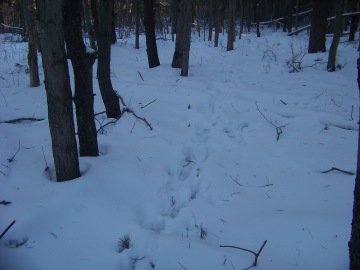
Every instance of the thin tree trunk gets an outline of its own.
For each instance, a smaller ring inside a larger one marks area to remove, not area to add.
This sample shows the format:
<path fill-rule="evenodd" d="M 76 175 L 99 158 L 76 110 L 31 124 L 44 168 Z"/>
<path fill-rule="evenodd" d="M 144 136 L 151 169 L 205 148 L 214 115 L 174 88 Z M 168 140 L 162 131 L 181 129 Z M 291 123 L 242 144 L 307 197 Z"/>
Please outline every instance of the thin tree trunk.
<path fill-rule="evenodd" d="M 191 33 L 192 15 L 191 0 L 182 0 L 181 3 L 182 7 L 179 8 L 184 10 L 183 11 L 183 20 L 182 20 L 184 24 L 183 31 L 184 31 L 183 36 L 184 41 L 183 44 L 183 48 L 181 72 L 181 76 L 185 76 L 186 77 L 188 76 L 189 62 L 190 51 L 191 39 Z"/>
<path fill-rule="evenodd" d="M 63 19 L 62 14 L 63 4 L 62 0 L 56 1 L 38 0 L 39 16 L 40 39 L 42 46 L 42 61 L 44 69 L 48 108 L 48 117 L 56 175 L 58 181 L 64 181 L 73 179 L 80 176 L 77 148 L 73 118 L 72 100 L 68 68 L 64 45 Z"/>
<path fill-rule="evenodd" d="M 229 0 L 229 4 L 228 15 L 229 16 L 228 23 L 228 32 L 227 47 L 227 51 L 230 51 L 234 49 L 234 44 L 235 26 L 235 18 L 236 4 L 235 0 Z"/>
<path fill-rule="evenodd" d="M 184 45 L 184 16 L 182 16 L 181 11 L 182 13 L 181 9 L 182 1 L 185 1 L 183 0 L 177 0 L 177 13 L 176 17 L 177 27 L 176 31 L 175 48 L 171 67 L 176 68 L 181 68 L 182 66 L 183 51 Z"/>
<path fill-rule="evenodd" d="M 356 175 L 354 193 L 353 216 L 351 227 L 351 238 L 348 245 L 349 247 L 350 266 L 350 270 L 360 270 L 360 132 L 359 130 L 358 141 L 357 166 L 357 170 Z M 357 62 L 358 76 L 357 80 L 358 84 L 359 96 L 360 94 L 360 58 L 358 58 Z M 360 106 L 359 111 L 360 113 Z"/>
<path fill-rule="evenodd" d="M 255 10 L 254 15 L 255 13 L 256 27 L 257 37 L 258 37 L 262 36 L 260 34 L 260 13 L 259 15 L 260 4 L 259 0 L 256 0 L 255 5 Z"/>
<path fill-rule="evenodd" d="M 98 7 L 96 1 L 97 0 L 92 0 L 91 4 L 92 6 L 95 30 L 97 38 L 98 46 L 98 61 L 97 74 L 99 86 L 102 98 L 105 106 L 107 117 L 112 118 L 119 118 L 121 114 L 119 99 L 114 90 L 111 81 L 110 65 L 111 57 L 111 45 L 112 1 L 110 0 L 100 0 Z"/>
<path fill-rule="evenodd" d="M 38 87 L 40 84 L 38 69 L 37 43 L 37 29 L 35 9 L 35 2 L 32 0 L 23 0 L 23 4 L 25 21 L 28 35 L 28 60 L 30 80 L 30 87 Z"/>
<path fill-rule="evenodd" d="M 209 18 L 209 28 L 208 37 L 208 41 L 212 41 L 213 27 L 213 22 L 214 18 L 213 17 L 214 9 L 214 5 L 213 0 L 209 0 L 208 6 Z"/>
<path fill-rule="evenodd" d="M 74 99 L 76 110 L 79 144 L 80 152 L 80 156 L 98 156 L 99 154 L 97 139 L 97 133 L 94 118 L 94 99 L 92 83 L 92 78 L 93 74 L 92 69 L 95 59 L 95 55 L 87 52 L 82 36 L 81 11 L 81 0 L 65 0 L 63 13 L 64 15 L 64 22 L 65 38 L 68 54 L 69 55 L 73 66 L 75 83 L 75 94 Z"/>
<path fill-rule="evenodd" d="M 244 9 L 244 5 L 243 0 L 240 0 L 240 15 L 241 13 L 240 21 L 240 25 L 239 38 L 240 40 L 243 32 L 244 22 L 244 16 L 245 14 Z"/>
<path fill-rule="evenodd" d="M 2 24 L 4 23 L 3 10 L 3 5 L 4 1 L 2 0 L 0 2 L 0 33 L 4 33 L 4 29 L 5 30 L 3 25 Z"/>
<path fill-rule="evenodd" d="M 175 35 L 177 30 L 177 23 L 178 5 L 178 0 L 171 0 L 171 30 L 172 40 L 174 43 L 175 39 Z"/>
<path fill-rule="evenodd" d="M 97 50 L 95 40 L 96 42 L 96 36 L 94 27 L 91 21 L 91 15 L 90 17 L 91 10 L 90 3 L 89 5 L 89 0 L 82 0 L 82 5 L 85 22 L 86 29 L 88 33 L 89 37 L 90 47 L 95 50 Z"/>
<path fill-rule="evenodd" d="M 334 0 L 335 6 L 335 11 L 336 15 L 335 22 L 334 36 L 331 45 L 329 52 L 329 54 L 327 68 L 328 71 L 331 72 L 336 70 L 336 58 L 338 45 L 343 32 L 343 19 L 342 17 L 344 5 L 344 0 Z"/>
<path fill-rule="evenodd" d="M 139 41 L 140 29 L 140 0 L 135 0 L 135 49 L 139 49 L 140 47 Z"/>
<path fill-rule="evenodd" d="M 299 18 L 299 4 L 300 0 L 296 0 L 296 13 L 295 26 L 295 30 L 298 30 Z"/>
<path fill-rule="evenodd" d="M 144 14 L 144 24 L 146 35 L 147 54 L 148 58 L 148 62 L 149 68 L 153 68 L 159 66 L 160 64 L 157 48 L 156 39 L 155 29 L 154 10 L 154 0 L 144 0 L 143 2 Z"/>
<path fill-rule="evenodd" d="M 223 0 L 216 0 L 215 9 L 215 36 L 214 47 L 218 47 L 219 39 L 219 34 L 221 30 L 222 26 L 221 17 L 221 13 L 223 9 Z"/>

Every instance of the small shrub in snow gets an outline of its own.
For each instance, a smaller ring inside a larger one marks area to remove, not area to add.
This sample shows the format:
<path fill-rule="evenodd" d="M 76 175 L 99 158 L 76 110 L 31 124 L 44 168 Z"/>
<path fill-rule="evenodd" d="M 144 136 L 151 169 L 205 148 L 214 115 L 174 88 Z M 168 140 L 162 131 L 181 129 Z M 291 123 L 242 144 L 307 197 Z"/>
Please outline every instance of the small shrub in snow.
<path fill-rule="evenodd" d="M 127 235 L 123 236 L 123 237 L 119 239 L 118 244 L 118 252 L 120 253 L 127 249 L 129 249 L 131 246 L 131 240 L 129 235 Z"/>

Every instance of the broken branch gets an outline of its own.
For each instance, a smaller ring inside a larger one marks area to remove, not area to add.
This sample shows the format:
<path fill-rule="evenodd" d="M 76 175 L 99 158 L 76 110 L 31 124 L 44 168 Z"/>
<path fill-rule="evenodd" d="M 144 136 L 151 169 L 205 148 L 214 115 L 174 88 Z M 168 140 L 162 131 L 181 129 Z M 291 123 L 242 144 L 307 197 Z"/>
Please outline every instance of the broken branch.
<path fill-rule="evenodd" d="M 257 261 L 259 256 L 267 242 L 267 240 L 266 239 L 257 253 L 251 250 L 242 248 L 235 246 L 220 245 L 220 247 L 229 248 L 239 249 L 250 253 L 254 254 L 255 258 L 254 262 L 253 262 L 252 266 L 251 266 L 245 269 L 251 269 L 249 268 L 257 266 Z"/>
<path fill-rule="evenodd" d="M 16 220 L 14 220 L 3 232 L 0 236 L 0 239 L 2 239 L 2 238 L 11 227 L 15 224 Z"/>
<path fill-rule="evenodd" d="M 337 171 L 341 172 L 345 174 L 351 175 L 355 175 L 355 173 L 348 171 L 343 170 L 335 167 L 332 167 L 331 169 L 324 171 L 321 172 L 324 173 L 328 173 L 332 171 Z"/>

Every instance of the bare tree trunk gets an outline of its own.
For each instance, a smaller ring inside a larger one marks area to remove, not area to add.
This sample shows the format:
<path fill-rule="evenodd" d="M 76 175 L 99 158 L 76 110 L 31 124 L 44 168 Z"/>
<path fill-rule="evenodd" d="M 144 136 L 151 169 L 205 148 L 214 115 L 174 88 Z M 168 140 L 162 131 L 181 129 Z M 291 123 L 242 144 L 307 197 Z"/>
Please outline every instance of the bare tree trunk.
<path fill-rule="evenodd" d="M 139 49 L 140 47 L 139 41 L 140 29 L 140 0 L 135 0 L 135 49 Z"/>
<path fill-rule="evenodd" d="M 177 6 L 176 8 L 177 12 L 176 19 L 177 25 L 176 30 L 175 49 L 171 66 L 174 68 L 181 68 L 182 66 L 183 51 L 184 45 L 184 16 L 182 16 L 181 11 L 182 13 L 181 6 L 183 0 L 177 0 Z"/>
<path fill-rule="evenodd" d="M 221 30 L 222 26 L 221 17 L 222 16 L 221 14 L 223 10 L 223 0 L 216 0 L 215 3 L 215 36 L 214 47 L 218 47 L 219 39 L 219 34 Z"/>
<path fill-rule="evenodd" d="M 171 0 L 171 31 L 172 39 L 173 43 L 175 40 L 175 36 L 177 29 L 177 23 L 178 5 L 178 0 Z"/>
<path fill-rule="evenodd" d="M 245 14 L 244 9 L 244 5 L 243 0 L 240 0 L 240 15 L 241 13 L 240 21 L 240 25 L 239 38 L 240 40 L 243 32 L 244 24 L 244 16 Z"/>
<path fill-rule="evenodd" d="M 359 130 L 358 144 L 357 165 L 357 169 L 355 183 L 354 193 L 353 216 L 352 223 L 351 238 L 348 245 L 349 245 L 350 270 L 360 270 L 360 132 Z M 360 94 L 360 58 L 358 58 L 357 62 L 358 74 L 358 79 L 357 77 L 359 94 Z"/>
<path fill-rule="evenodd" d="M 336 17 L 335 20 L 334 35 L 329 52 L 328 62 L 327 67 L 327 71 L 332 72 L 336 70 L 336 58 L 338 45 L 343 32 L 343 19 L 342 17 L 344 5 L 344 0 L 334 0 Z"/>
<path fill-rule="evenodd" d="M 355 33 L 357 32 L 359 21 L 360 16 L 358 13 L 357 15 L 353 15 L 351 18 L 350 30 L 349 41 L 354 41 L 355 39 Z M 359 11 L 360 7 L 359 6 L 360 4 L 358 0 L 354 0 L 352 1 L 351 2 L 351 11 L 354 12 Z"/>
<path fill-rule="evenodd" d="M 312 15 L 310 33 L 308 52 L 309 53 L 326 52 L 326 43 L 325 45 L 326 37 L 327 19 L 329 12 L 329 0 L 317 0 L 314 4 L 314 9 L 313 7 Z"/>
<path fill-rule="evenodd" d="M 114 0 L 112 0 L 111 17 L 111 44 L 115 44 L 117 41 L 116 31 L 115 27 L 115 23 L 116 15 L 114 10 L 114 6 L 115 4 Z"/>
<path fill-rule="evenodd" d="M 107 117 L 112 118 L 119 118 L 121 114 L 119 99 L 114 90 L 112 85 L 111 78 L 110 68 L 111 54 L 111 33 L 112 13 L 112 9 L 113 5 L 111 0 L 100 0 L 98 7 L 96 0 L 92 0 L 91 4 L 93 12 L 95 30 L 97 38 L 98 46 L 98 61 L 97 74 L 101 95 L 105 106 Z"/>
<path fill-rule="evenodd" d="M 300 0 L 296 0 L 296 13 L 295 26 L 295 30 L 298 30 L 298 26 L 299 20 L 298 22 L 299 18 L 299 8 Z"/>
<path fill-rule="evenodd" d="M 255 12 L 254 12 L 256 23 L 256 27 L 257 37 L 258 37 L 262 36 L 260 34 L 260 16 L 259 12 L 260 6 L 259 0 L 256 0 L 255 5 Z"/>
<path fill-rule="evenodd" d="M 51 137 L 53 154 L 56 173 L 57 181 L 64 181 L 73 179 L 80 176 L 77 148 L 73 118 L 72 100 L 68 68 L 64 45 L 63 19 L 62 15 L 63 1 L 56 1 L 38 0 L 39 16 L 40 39 L 42 46 L 42 59 L 44 69 L 48 108 L 48 118 Z"/>
<path fill-rule="evenodd" d="M 85 22 L 86 29 L 88 33 L 89 37 L 90 47 L 95 50 L 97 50 L 95 42 L 96 40 L 95 30 L 93 25 L 91 21 L 91 15 L 90 17 L 91 9 L 89 1 L 90 0 L 82 0 L 82 5 Z"/>
<path fill-rule="evenodd" d="M 63 13 L 64 15 L 64 31 L 68 54 L 69 55 L 73 66 L 75 83 L 75 93 L 74 100 L 76 107 L 76 111 L 78 132 L 77 132 L 79 140 L 80 156 L 99 156 L 96 127 L 94 119 L 94 99 L 92 83 L 92 75 L 93 77 L 92 67 L 95 61 L 95 54 L 87 53 L 85 45 L 83 41 L 82 34 L 81 9 L 81 0 L 65 0 Z"/>
<path fill-rule="evenodd" d="M 208 41 L 212 41 L 213 29 L 213 25 L 214 17 L 213 19 L 214 15 L 213 17 L 214 9 L 214 5 L 213 0 L 209 0 L 208 6 L 209 18 L 209 28 Z"/>
<path fill-rule="evenodd" d="M 183 20 L 182 20 L 184 24 L 183 31 L 184 31 L 183 36 L 184 41 L 183 42 L 183 48 L 181 72 L 181 76 L 182 76 L 188 77 L 189 61 L 191 40 L 191 36 L 192 12 L 192 7 L 191 0 L 182 0 L 180 9 L 184 11 L 182 11 Z"/>
<path fill-rule="evenodd" d="M 30 87 L 38 87 L 40 84 L 38 69 L 37 45 L 37 29 L 35 9 L 35 2 L 32 0 L 23 0 L 23 4 L 25 21 L 27 30 L 28 40 L 28 60 L 30 80 Z"/>
<path fill-rule="evenodd" d="M 235 20 L 236 4 L 235 0 L 229 0 L 229 4 L 228 15 L 229 16 L 228 23 L 228 32 L 227 47 L 227 51 L 230 51 L 234 49 L 234 45 L 235 27 Z"/>
<path fill-rule="evenodd" d="M 154 0 L 144 0 L 143 2 L 144 14 L 144 25 L 146 34 L 146 38 L 147 52 L 149 68 L 153 68 L 159 66 L 160 64 L 157 48 L 156 39 L 155 29 L 154 10 Z"/>
<path fill-rule="evenodd" d="M 3 25 L 2 24 L 4 23 L 3 12 L 3 6 L 4 0 L 0 0 L 0 34 L 5 32 L 3 31 L 5 30 Z"/>

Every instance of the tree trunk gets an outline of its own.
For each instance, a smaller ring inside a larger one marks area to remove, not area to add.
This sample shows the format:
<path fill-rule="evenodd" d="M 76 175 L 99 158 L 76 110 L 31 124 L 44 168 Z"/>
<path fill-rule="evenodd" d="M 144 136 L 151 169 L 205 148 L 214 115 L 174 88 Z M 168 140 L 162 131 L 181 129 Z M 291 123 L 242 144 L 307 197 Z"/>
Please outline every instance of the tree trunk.
<path fill-rule="evenodd" d="M 214 47 L 218 47 L 219 39 L 219 34 L 221 30 L 222 26 L 221 18 L 221 14 L 223 10 L 223 0 L 216 0 L 215 9 L 215 36 Z"/>
<path fill-rule="evenodd" d="M 299 4 L 300 0 L 296 0 L 296 11 L 295 26 L 295 30 L 298 30 L 299 18 Z"/>
<path fill-rule="evenodd" d="M 4 1 L 2 0 L 0 0 L 0 34 L 4 33 L 4 29 L 5 30 L 3 25 L 2 24 L 4 23 L 3 10 L 3 5 Z"/>
<path fill-rule="evenodd" d="M 260 34 L 260 16 L 259 12 L 260 6 L 259 0 L 256 0 L 255 3 L 255 10 L 254 14 L 256 22 L 256 27 L 257 37 L 258 37 L 262 36 Z"/>
<path fill-rule="evenodd" d="M 175 37 L 175 36 L 177 29 L 177 21 L 178 5 L 178 1 L 176 0 L 171 0 L 171 30 L 172 40 L 174 43 Z"/>
<path fill-rule="evenodd" d="M 229 0 L 228 17 L 229 15 L 228 24 L 228 32 L 227 47 L 227 51 L 230 51 L 234 49 L 234 45 L 235 27 L 235 20 L 236 4 L 235 0 Z"/>
<path fill-rule="evenodd" d="M 116 31 L 115 24 L 116 26 L 115 22 L 116 16 L 114 9 L 115 2 L 116 1 L 112 0 L 111 17 L 111 44 L 115 44 L 117 41 Z"/>
<path fill-rule="evenodd" d="M 332 72 L 336 70 L 336 57 L 338 45 L 343 32 L 343 17 L 342 17 L 344 5 L 344 0 L 334 0 L 336 17 L 335 20 L 334 35 L 329 52 L 328 62 L 327 67 L 327 71 Z"/>
<path fill-rule="evenodd" d="M 37 29 L 35 9 L 35 2 L 32 0 L 23 0 L 23 4 L 25 21 L 27 30 L 28 40 L 28 60 L 30 80 L 30 87 L 38 87 L 40 84 L 38 69 L 37 43 Z"/>
<path fill-rule="evenodd" d="M 160 64 L 157 48 L 156 39 L 155 29 L 154 10 L 154 0 L 145 0 L 143 1 L 144 13 L 144 24 L 146 36 L 146 42 L 147 50 L 148 62 L 149 68 L 153 68 L 159 66 Z"/>
<path fill-rule="evenodd" d="M 349 37 L 349 41 L 354 41 L 355 39 L 355 35 L 357 31 L 360 16 L 357 14 L 358 15 L 354 15 L 351 17 L 350 32 Z M 358 0 L 355 0 L 351 1 L 351 12 L 355 12 L 359 11 L 359 6 L 360 4 Z"/>
<path fill-rule="evenodd" d="M 353 216 L 352 223 L 351 238 L 349 242 L 350 270 L 360 270 L 360 130 L 359 132 L 358 144 L 357 165 L 357 169 L 355 183 L 354 193 Z M 360 58 L 358 58 L 357 62 L 358 74 L 358 79 L 357 77 L 359 94 L 360 94 Z"/>
<path fill-rule="evenodd" d="M 208 37 L 208 41 L 212 41 L 213 29 L 213 23 L 214 19 L 213 17 L 214 9 L 214 5 L 213 1 L 215 0 L 209 0 L 208 6 L 209 18 L 209 28 Z"/>
<path fill-rule="evenodd" d="M 180 7 L 182 3 L 181 2 L 185 0 L 177 0 L 177 10 L 176 21 L 177 23 L 175 45 L 175 49 L 171 66 L 174 68 L 181 68 L 182 66 L 183 51 L 184 45 L 184 18 L 181 13 L 182 12 Z"/>
<path fill-rule="evenodd" d="M 140 0 L 135 0 L 135 49 L 139 49 L 140 47 L 139 41 L 140 29 Z"/>
<path fill-rule="evenodd" d="M 90 47 L 95 50 L 97 50 L 95 42 L 96 40 L 95 30 L 93 25 L 91 21 L 91 15 L 90 17 L 91 12 L 91 8 L 89 2 L 89 0 L 82 0 L 83 13 L 84 15 L 86 29 L 88 33 L 89 37 Z"/>
<path fill-rule="evenodd" d="M 44 69 L 48 108 L 48 117 L 56 175 L 58 181 L 64 181 L 73 179 L 80 176 L 77 148 L 73 118 L 72 100 L 68 67 L 65 53 L 62 11 L 63 7 L 63 0 L 56 1 L 38 0 L 40 39 L 42 47 L 42 61 Z"/>
<path fill-rule="evenodd" d="M 327 19 L 329 12 L 329 0 L 319 0 L 315 1 L 312 14 L 310 33 L 308 52 L 309 53 L 326 52 L 326 37 Z"/>
<path fill-rule="evenodd" d="M 92 83 L 92 75 L 93 77 L 92 67 L 95 60 L 94 54 L 88 53 L 87 54 L 85 45 L 83 41 L 82 34 L 81 9 L 81 0 L 65 0 L 63 13 L 64 15 L 64 31 L 68 54 L 71 60 L 74 72 L 75 86 L 75 94 L 74 99 L 76 110 L 78 132 L 77 132 L 79 140 L 80 156 L 99 156 L 97 138 L 97 133 L 94 118 L 94 99 Z"/>
<path fill-rule="evenodd" d="M 183 42 L 183 48 L 181 72 L 181 76 L 183 76 L 187 77 L 188 75 L 189 63 L 190 50 L 191 40 L 191 31 L 192 17 L 192 13 L 191 15 L 192 9 L 191 0 L 182 0 L 180 9 L 184 11 L 182 11 L 182 16 L 184 17 L 182 20 L 184 24 L 183 31 L 183 37 L 184 41 Z"/>
<path fill-rule="evenodd" d="M 97 74 L 99 86 L 102 98 L 105 106 L 107 117 L 112 118 L 119 118 L 121 114 L 119 99 L 114 90 L 111 81 L 110 65 L 111 57 L 111 34 L 112 12 L 112 0 L 100 0 L 98 7 L 96 0 L 92 0 L 91 4 L 93 12 L 95 30 L 97 38 L 98 46 L 98 61 Z"/>

